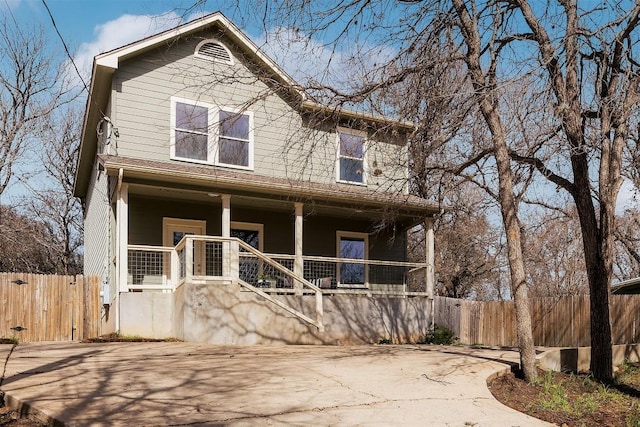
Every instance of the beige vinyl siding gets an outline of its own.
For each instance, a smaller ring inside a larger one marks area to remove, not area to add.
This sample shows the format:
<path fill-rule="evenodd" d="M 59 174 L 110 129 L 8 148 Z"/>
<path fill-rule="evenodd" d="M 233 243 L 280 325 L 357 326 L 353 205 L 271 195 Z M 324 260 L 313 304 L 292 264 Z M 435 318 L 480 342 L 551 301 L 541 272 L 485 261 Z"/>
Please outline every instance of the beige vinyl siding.
<path fill-rule="evenodd" d="M 155 199 L 145 196 L 129 194 L 129 244 L 162 245 L 162 218 L 166 217 L 206 221 L 206 231 L 208 235 L 221 235 L 221 210 L 219 202 L 205 203 L 194 203 L 164 199 Z M 365 219 L 352 219 L 315 215 L 305 216 L 303 253 L 307 255 L 336 257 L 336 231 L 343 231 L 369 233 L 369 251 L 370 259 L 401 261 L 405 260 L 405 230 L 398 229 L 395 236 L 393 230 L 387 230 L 377 233 L 372 233 L 372 222 Z M 231 212 L 231 221 L 236 222 L 256 223 L 264 225 L 264 251 L 268 253 L 287 254 L 294 254 L 294 226 L 293 205 L 290 212 L 283 210 L 266 210 L 241 206 L 234 206 L 232 197 Z"/>
<path fill-rule="evenodd" d="M 191 203 L 183 201 L 160 200 L 138 195 L 129 195 L 129 244 L 138 244 L 162 245 L 162 221 L 163 217 L 200 220 L 206 221 L 206 231 L 208 235 L 221 235 L 221 208 L 219 202 L 206 203 Z M 294 224 L 292 219 L 293 207 L 291 212 L 281 211 L 269 211 L 236 207 L 232 203 L 231 218 L 233 222 L 244 222 L 264 224 L 264 252 L 291 254 L 294 252 Z"/>
<path fill-rule="evenodd" d="M 93 275 L 97 275 L 104 279 L 108 277 L 109 259 L 109 236 L 110 212 L 108 188 L 108 178 L 105 173 L 98 172 L 94 166 L 85 203 L 86 205 L 84 228 L 84 273 L 86 276 Z"/>
<path fill-rule="evenodd" d="M 337 257 L 336 231 L 356 232 L 369 234 L 369 259 L 400 261 L 405 261 L 405 236 L 403 230 L 397 229 L 395 237 L 392 230 L 384 230 L 380 232 L 373 232 L 371 220 L 362 219 L 353 219 L 324 216 L 307 216 L 304 225 L 304 238 L 303 251 L 305 255 Z"/>
<path fill-rule="evenodd" d="M 176 97 L 231 108 L 245 108 L 253 114 L 254 134 L 254 169 L 250 173 L 283 178 L 300 179 L 324 183 L 335 183 L 336 134 L 334 129 L 310 129 L 304 126 L 300 115 L 279 96 L 271 91 L 263 82 L 259 81 L 243 63 L 241 54 L 233 49 L 232 45 L 221 39 L 234 54 L 234 66 L 207 61 L 192 56 L 196 45 L 208 35 L 204 35 L 182 41 L 139 56 L 120 65 L 114 76 L 115 82 L 113 91 L 115 122 L 119 132 L 116 149 L 118 155 L 160 161 L 170 161 L 170 124 L 171 98 Z M 370 187 L 376 189 L 385 187 L 378 178 Z"/>
<path fill-rule="evenodd" d="M 166 199 L 155 199 L 139 195 L 129 194 L 129 225 L 128 236 L 130 244 L 163 245 L 163 217 L 185 219 L 202 220 L 206 221 L 206 231 L 208 235 L 221 235 L 221 211 L 220 204 L 191 203 L 183 201 L 173 201 Z"/>
<path fill-rule="evenodd" d="M 407 151 L 403 140 L 395 143 L 387 143 L 374 140 L 369 140 L 367 149 L 366 158 L 368 165 L 368 186 L 371 188 L 393 193 L 405 193 L 407 186 Z"/>

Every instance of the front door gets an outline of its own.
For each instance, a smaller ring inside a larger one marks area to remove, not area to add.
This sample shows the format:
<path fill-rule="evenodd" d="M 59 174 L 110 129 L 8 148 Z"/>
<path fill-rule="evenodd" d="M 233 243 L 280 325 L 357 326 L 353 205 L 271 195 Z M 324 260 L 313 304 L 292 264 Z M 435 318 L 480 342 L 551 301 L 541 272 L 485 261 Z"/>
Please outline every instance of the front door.
<path fill-rule="evenodd" d="M 206 221 L 198 220 L 171 218 L 163 218 L 163 246 L 175 247 L 185 235 L 206 235 Z M 193 267 L 193 275 L 205 275 L 205 249 L 204 242 L 198 242 L 194 242 L 193 255 L 194 264 Z"/>

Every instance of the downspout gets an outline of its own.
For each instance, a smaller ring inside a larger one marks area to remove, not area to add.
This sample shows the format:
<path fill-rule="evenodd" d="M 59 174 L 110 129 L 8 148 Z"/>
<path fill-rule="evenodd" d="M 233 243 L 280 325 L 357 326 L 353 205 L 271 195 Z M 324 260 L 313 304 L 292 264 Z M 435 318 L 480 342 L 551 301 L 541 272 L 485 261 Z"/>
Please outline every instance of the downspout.
<path fill-rule="evenodd" d="M 117 210 L 116 215 L 117 222 L 116 231 L 117 247 L 116 245 L 117 268 L 115 273 L 117 280 L 117 285 L 115 289 L 115 331 L 119 333 L 120 331 L 120 309 L 119 305 L 120 293 L 120 267 L 121 269 L 120 250 L 121 239 L 120 232 L 121 228 L 119 223 L 120 219 L 120 209 L 118 205 L 118 201 L 116 201 Z M 118 180 L 116 190 L 116 195 L 119 201 L 123 178 L 123 168 L 119 168 L 118 175 Z"/>

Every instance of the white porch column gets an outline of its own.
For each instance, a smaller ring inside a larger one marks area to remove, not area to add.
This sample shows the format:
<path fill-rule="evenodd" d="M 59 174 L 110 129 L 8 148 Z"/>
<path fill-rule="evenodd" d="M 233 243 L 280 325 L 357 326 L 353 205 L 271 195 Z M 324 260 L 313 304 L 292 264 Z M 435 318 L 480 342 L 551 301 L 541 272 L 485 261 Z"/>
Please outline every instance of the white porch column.
<path fill-rule="evenodd" d="M 221 223 L 221 233 L 222 237 L 230 237 L 231 223 L 230 200 L 232 195 L 226 194 L 221 195 L 222 206 Z M 231 277 L 231 273 L 232 269 L 230 263 L 231 258 L 230 255 L 230 247 L 229 242 L 223 242 L 222 247 L 222 277 Z"/>
<path fill-rule="evenodd" d="M 303 203 L 297 202 L 295 204 L 295 240 L 294 238 L 295 246 L 294 273 L 300 276 L 303 276 L 303 209 Z M 294 288 L 296 294 L 302 294 L 302 284 L 296 282 Z"/>
<path fill-rule="evenodd" d="M 230 226 L 231 220 L 230 205 L 230 201 L 231 195 L 224 194 L 220 196 L 222 201 L 222 216 L 221 233 L 222 237 L 230 237 Z"/>
<path fill-rule="evenodd" d="M 118 286 L 119 292 L 127 292 L 128 288 L 127 284 L 128 278 L 128 194 L 128 184 L 122 183 L 118 192 L 116 205 L 117 245 L 116 261 L 118 280 Z"/>
<path fill-rule="evenodd" d="M 429 217 L 424 220 L 425 234 L 425 259 L 427 266 L 425 274 L 425 279 L 427 296 L 431 303 L 431 316 L 430 327 L 432 331 L 435 326 L 434 322 L 435 308 L 435 303 L 434 299 L 435 289 L 435 249 L 433 225 L 434 221 L 433 217 Z"/>
<path fill-rule="evenodd" d="M 427 264 L 425 275 L 425 282 L 427 286 L 427 297 L 432 300 L 435 292 L 435 241 L 433 233 L 433 218 L 431 217 L 424 220 L 425 244 L 425 261 Z"/>

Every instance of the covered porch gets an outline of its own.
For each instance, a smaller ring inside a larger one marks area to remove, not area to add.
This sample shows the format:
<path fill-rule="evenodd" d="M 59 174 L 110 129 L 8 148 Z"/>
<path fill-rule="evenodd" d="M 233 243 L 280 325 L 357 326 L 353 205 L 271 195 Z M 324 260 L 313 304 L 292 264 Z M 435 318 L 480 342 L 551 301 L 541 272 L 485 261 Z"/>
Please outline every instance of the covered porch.
<path fill-rule="evenodd" d="M 288 183 L 287 191 L 276 188 L 253 189 L 248 181 L 242 186 L 225 184 L 219 175 L 206 186 L 179 183 L 149 178 L 124 168 L 112 168 L 113 208 L 115 223 L 115 273 L 118 297 L 117 323 L 133 308 L 129 302 L 139 298 L 173 299 L 173 314 L 180 310 L 175 303 L 191 285 L 211 287 L 225 285 L 236 292 L 250 292 L 268 304 L 279 308 L 321 333 L 327 324 L 326 298 L 332 296 L 402 298 L 421 298 L 428 302 L 433 300 L 433 239 L 432 218 L 438 209 L 426 201 L 402 194 L 391 195 L 364 189 L 348 189 L 332 192 L 304 183 Z M 420 259 L 410 259 L 407 247 L 408 231 L 424 226 L 425 236 Z"/>
<path fill-rule="evenodd" d="M 241 280 L 266 292 L 300 292 L 282 271 L 266 262 L 267 258 L 321 289 L 323 293 L 390 294 L 409 296 L 428 296 L 432 269 L 433 235 L 431 218 L 388 218 L 389 214 L 358 209 L 255 198 L 240 195 L 180 192 L 131 184 L 122 186 L 127 190 L 128 228 L 119 235 L 127 237 L 126 269 L 121 276 L 120 292 L 143 291 L 173 291 L 186 280 Z M 421 252 L 428 254 L 422 259 L 408 260 L 407 234 L 417 227 L 425 227 L 427 238 Z M 235 251 L 231 250 L 231 241 L 241 245 Z M 162 196 L 150 194 L 160 192 Z"/>

